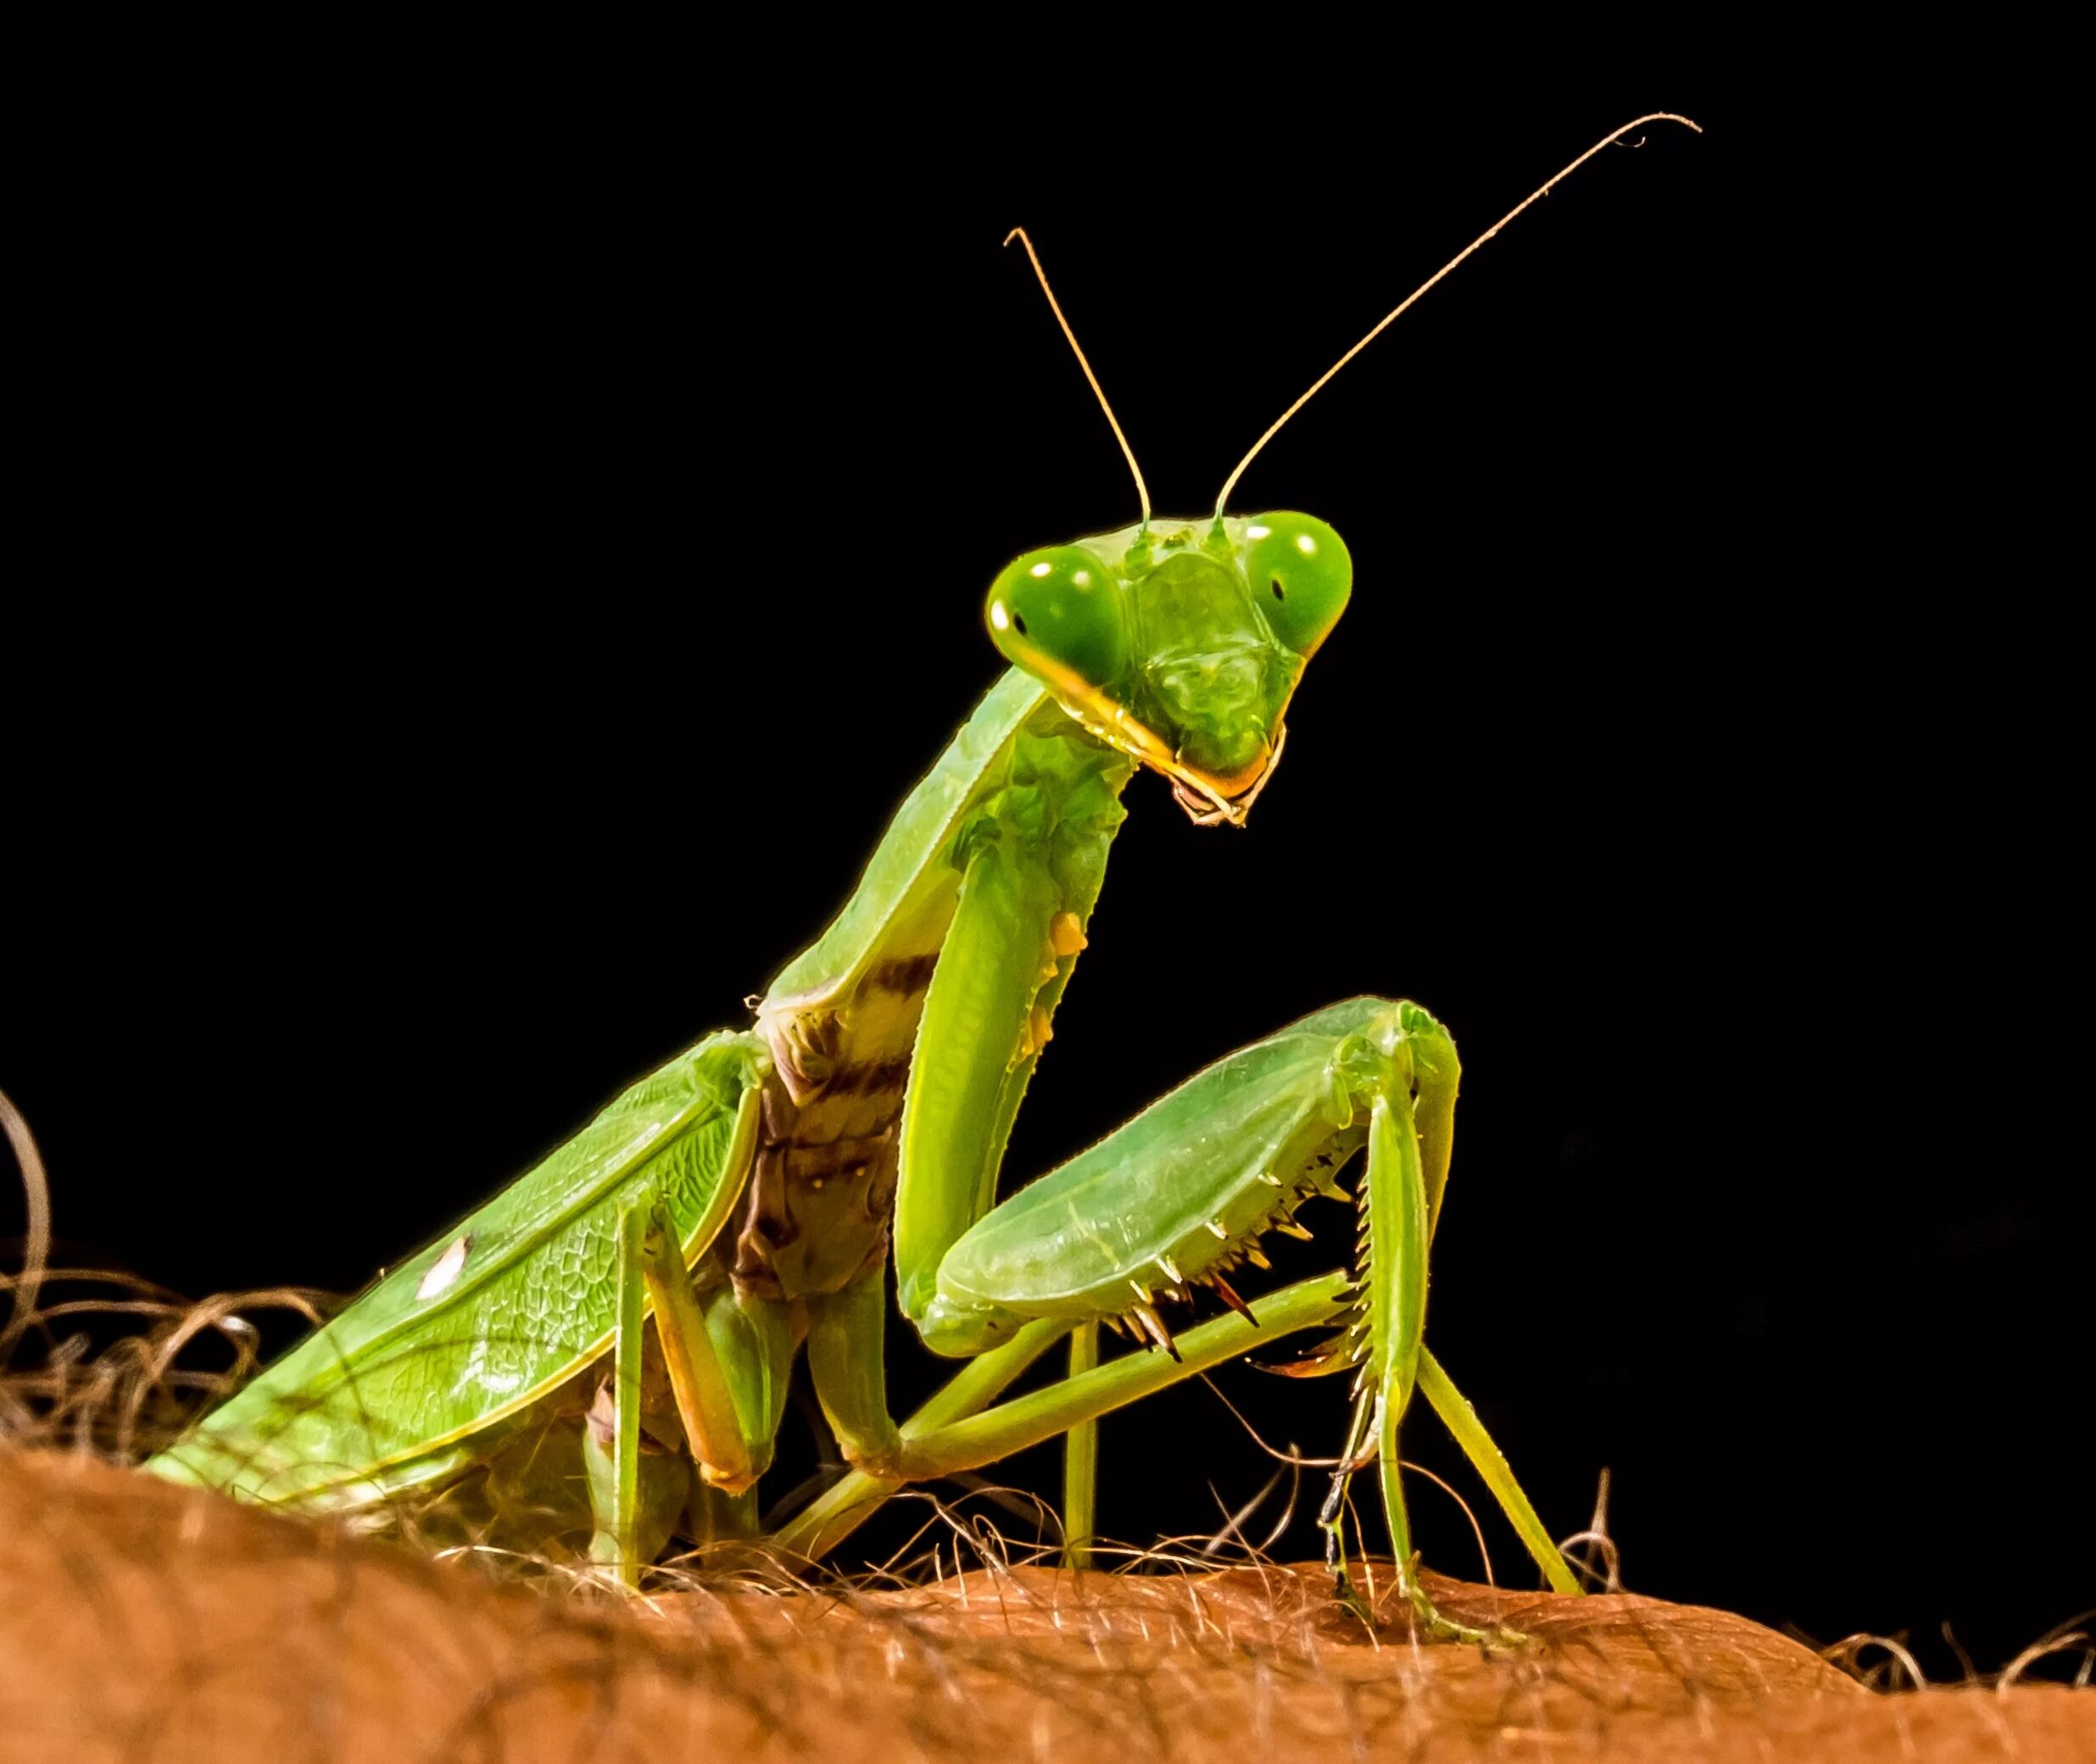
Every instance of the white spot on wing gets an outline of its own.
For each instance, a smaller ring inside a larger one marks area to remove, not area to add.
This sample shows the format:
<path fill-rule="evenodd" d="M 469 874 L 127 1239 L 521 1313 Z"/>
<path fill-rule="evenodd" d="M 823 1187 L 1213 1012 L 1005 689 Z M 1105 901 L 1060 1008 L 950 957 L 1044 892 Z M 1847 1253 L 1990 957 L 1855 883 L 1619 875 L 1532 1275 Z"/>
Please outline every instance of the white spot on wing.
<path fill-rule="evenodd" d="M 424 1274 L 415 1292 L 417 1301 L 425 1301 L 440 1294 L 454 1284 L 462 1272 L 472 1244 L 472 1234 L 467 1233 L 453 1242 Z"/>
<path fill-rule="evenodd" d="M 1305 555 L 1312 555 L 1315 554 L 1317 547 L 1314 538 L 1307 533 L 1302 533 L 1297 535 L 1295 542 L 1298 549 Z"/>

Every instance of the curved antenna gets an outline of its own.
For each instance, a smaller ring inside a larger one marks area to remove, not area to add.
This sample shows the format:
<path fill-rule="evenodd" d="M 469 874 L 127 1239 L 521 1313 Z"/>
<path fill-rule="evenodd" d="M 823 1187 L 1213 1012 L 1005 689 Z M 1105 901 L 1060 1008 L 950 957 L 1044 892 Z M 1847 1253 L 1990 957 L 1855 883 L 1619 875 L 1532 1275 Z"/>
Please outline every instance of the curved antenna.
<path fill-rule="evenodd" d="M 1007 248 L 1014 238 L 1021 242 L 1052 311 L 1103 411 L 1134 476 L 1140 503 L 1141 525 L 1146 529 L 1151 518 L 1151 504 L 1146 484 L 1131 448 L 1091 367 L 1056 298 L 1032 242 L 1023 228 L 1014 228 L 1002 242 Z"/>
<path fill-rule="evenodd" d="M 1226 480 L 1216 504 L 1215 515 L 1221 518 L 1230 494 L 1247 467 L 1279 430 L 1346 365 L 1409 307 L 1523 212 L 1586 162 L 1632 131 L 1647 124 L 1664 121 L 1681 124 L 1700 135 L 1701 127 L 1688 118 L 1670 113 L 1653 113 L 1631 120 L 1593 145 L 1522 201 L 1430 277 L 1381 320 L 1289 407 L 1257 440 Z"/>

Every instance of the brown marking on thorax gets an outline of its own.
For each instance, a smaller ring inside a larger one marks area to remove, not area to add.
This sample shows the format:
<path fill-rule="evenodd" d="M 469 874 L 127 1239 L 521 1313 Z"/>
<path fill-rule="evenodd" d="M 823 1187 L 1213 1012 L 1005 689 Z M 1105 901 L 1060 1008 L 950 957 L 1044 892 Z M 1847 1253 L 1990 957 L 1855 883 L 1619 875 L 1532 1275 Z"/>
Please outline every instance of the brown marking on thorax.
<path fill-rule="evenodd" d="M 759 1143 L 733 1252 L 733 1277 L 744 1291 L 772 1299 L 835 1292 L 886 1258 L 897 1177 L 900 1122 L 917 1025 L 939 952 L 935 949 L 886 958 L 870 969 L 850 995 L 822 1006 L 761 1016 L 758 1027 L 773 1047 L 775 1069 L 765 1082 Z"/>

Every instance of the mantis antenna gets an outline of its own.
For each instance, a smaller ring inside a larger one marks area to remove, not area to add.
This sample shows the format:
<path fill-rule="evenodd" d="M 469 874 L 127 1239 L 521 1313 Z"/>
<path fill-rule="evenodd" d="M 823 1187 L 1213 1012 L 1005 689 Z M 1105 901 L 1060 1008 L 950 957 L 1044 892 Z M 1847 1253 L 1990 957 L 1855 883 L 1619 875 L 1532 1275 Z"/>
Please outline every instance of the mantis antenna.
<path fill-rule="evenodd" d="M 1408 309 L 1474 252 L 1495 237 L 1505 226 L 1586 162 L 1634 130 L 1647 124 L 1666 121 L 1681 124 L 1700 135 L 1701 127 L 1688 118 L 1670 113 L 1653 113 L 1628 122 L 1593 145 L 1514 207 L 1413 291 L 1348 350 L 1266 430 L 1226 479 L 1216 504 L 1215 515 L 1221 518 L 1231 492 L 1247 467 L 1279 430 L 1346 365 Z"/>
<path fill-rule="evenodd" d="M 1014 238 L 1021 242 L 1053 313 L 1104 413 L 1134 476 L 1140 505 L 1141 524 L 1146 529 L 1151 518 L 1151 506 L 1146 486 L 1130 446 L 1092 369 L 1055 296 L 1033 243 L 1023 228 L 1014 228 L 1003 242 L 1007 248 Z"/>

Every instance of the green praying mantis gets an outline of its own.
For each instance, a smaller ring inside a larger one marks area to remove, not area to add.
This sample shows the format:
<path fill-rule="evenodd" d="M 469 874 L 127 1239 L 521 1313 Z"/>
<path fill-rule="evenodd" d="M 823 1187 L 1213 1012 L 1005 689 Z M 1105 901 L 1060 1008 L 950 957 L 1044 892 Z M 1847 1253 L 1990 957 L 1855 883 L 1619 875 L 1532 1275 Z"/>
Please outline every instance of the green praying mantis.
<path fill-rule="evenodd" d="M 750 1027 L 711 1034 L 628 1088 L 577 1134 L 209 1413 L 145 1466 L 159 1476 L 300 1511 L 350 1512 L 461 1483 L 475 1471 L 493 1529 L 528 1541 L 583 1505 L 590 1555 L 631 1585 L 680 1531 L 697 1541 L 750 1537 L 798 1355 L 850 1470 L 770 1540 L 782 1552 L 820 1558 L 900 1486 L 959 1474 L 1058 1435 L 1065 1438 L 1064 1538 L 1079 1563 L 1092 1533 L 1100 1416 L 1258 1346 L 1320 1327 L 1329 1337 L 1293 1370 L 1354 1372 L 1352 1416 L 1320 1518 L 1337 1587 L 1351 1599 L 1341 1522 L 1351 1476 L 1376 1464 L 1402 1594 L 1428 1633 L 1485 1639 L 1437 1613 L 1418 1578 L 1399 1471 L 1399 1427 L 1416 1389 L 1450 1427 L 1554 1589 L 1578 1585 L 1498 1449 L 1424 1343 L 1428 1255 L 1450 1166 L 1459 1063 L 1448 1031 L 1416 1004 L 1359 997 L 1317 1012 L 1198 1072 L 1091 1149 L 997 1202 L 1006 1143 L 1081 950 L 1134 773 L 1157 771 L 1196 826 L 1242 825 L 1281 758 L 1291 696 L 1348 604 L 1353 566 L 1341 536 L 1309 514 L 1227 512 L 1244 470 L 1313 395 L 1424 293 L 1567 175 L 1657 114 L 1617 129 L 1534 192 L 1383 319 L 1259 437 L 1202 518 L 1153 518 L 1140 468 L 1026 236 L 1016 233 L 1136 480 L 1141 518 L 1123 531 L 1023 554 L 989 587 L 985 620 L 1008 668 L 896 813 L 842 912 L 752 1003 Z M 1232 1280 L 1318 1194 L 1355 1200 L 1359 1235 L 1347 1268 L 1246 1299 Z M 900 1427 L 885 1394 L 886 1277 L 891 1255 L 900 1310 L 929 1348 L 967 1364 Z M 1067 1337 L 1068 1375 L 1007 1401 L 1009 1386 Z M 1221 1313 L 1174 1333 L 1157 1303 L 1210 1290 Z M 1140 1345 L 1102 1360 L 1102 1322 Z M 1338 1178 L 1365 1151 L 1356 1194 Z"/>

